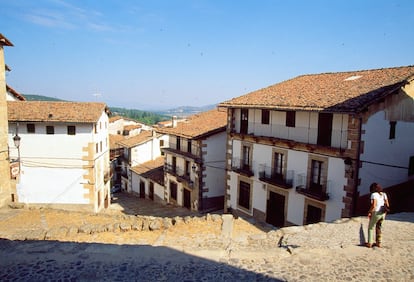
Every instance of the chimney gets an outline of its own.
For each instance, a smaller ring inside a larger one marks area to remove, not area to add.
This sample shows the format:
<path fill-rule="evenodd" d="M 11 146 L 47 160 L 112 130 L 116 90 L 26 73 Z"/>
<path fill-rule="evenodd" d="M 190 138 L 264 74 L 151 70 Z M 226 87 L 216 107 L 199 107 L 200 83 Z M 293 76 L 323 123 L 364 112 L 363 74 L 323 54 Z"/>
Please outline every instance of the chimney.
<path fill-rule="evenodd" d="M 171 125 L 174 129 L 177 125 L 177 116 L 172 116 L 172 125 Z"/>

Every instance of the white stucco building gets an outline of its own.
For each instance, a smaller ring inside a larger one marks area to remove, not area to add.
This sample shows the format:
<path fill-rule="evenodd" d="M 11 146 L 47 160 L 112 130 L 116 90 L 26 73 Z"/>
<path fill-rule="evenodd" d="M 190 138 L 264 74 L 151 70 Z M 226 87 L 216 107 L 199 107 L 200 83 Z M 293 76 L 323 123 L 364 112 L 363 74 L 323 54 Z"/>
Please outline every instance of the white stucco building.
<path fill-rule="evenodd" d="M 161 149 L 168 141 L 168 136 L 166 135 L 156 133 L 153 129 L 148 131 L 143 131 L 139 134 L 122 140 L 116 143 L 124 150 L 120 157 L 121 163 L 121 179 L 122 189 L 129 192 L 132 192 L 132 180 L 131 173 L 130 169 L 135 166 L 140 165 L 152 160 L 156 159 L 162 155 Z"/>
<path fill-rule="evenodd" d="M 160 156 L 154 160 L 151 160 L 139 165 L 135 166 L 131 168 L 131 189 L 134 194 L 139 195 L 140 198 L 147 198 L 156 202 L 164 204 L 166 203 L 165 198 L 164 173 L 164 157 Z"/>
<path fill-rule="evenodd" d="M 353 216 L 358 196 L 369 193 L 369 185 L 373 182 L 378 182 L 384 187 L 406 182 L 414 173 L 414 89 L 413 84 L 414 66 L 396 68 L 300 76 L 219 104 L 228 109 L 227 142 L 227 187 L 225 206 L 234 212 L 253 217 L 277 226 L 293 224 L 299 225 L 322 221 L 332 221 L 339 218 Z"/>
<path fill-rule="evenodd" d="M 110 205 L 109 189 L 110 181 L 108 127 L 107 105 L 100 103 L 54 102 L 15 101 L 17 102 L 8 102 L 9 144 L 11 159 L 20 160 L 20 172 L 18 178 L 15 198 L 18 202 L 30 205 L 43 205 L 74 210 L 84 210 L 96 212 Z M 17 135 L 21 138 L 19 148 L 15 147 L 13 139 Z"/>
<path fill-rule="evenodd" d="M 182 206 L 195 211 L 205 212 L 223 209 L 224 205 L 224 181 L 225 177 L 226 111 L 222 109 L 216 109 L 198 114 L 189 117 L 184 121 L 177 123 L 172 122 L 172 126 L 157 129 L 158 132 L 169 135 L 169 144 L 163 150 L 165 157 L 165 162 L 164 171 L 165 177 L 164 181 L 166 192 L 165 198 L 167 202 L 175 205 Z"/>

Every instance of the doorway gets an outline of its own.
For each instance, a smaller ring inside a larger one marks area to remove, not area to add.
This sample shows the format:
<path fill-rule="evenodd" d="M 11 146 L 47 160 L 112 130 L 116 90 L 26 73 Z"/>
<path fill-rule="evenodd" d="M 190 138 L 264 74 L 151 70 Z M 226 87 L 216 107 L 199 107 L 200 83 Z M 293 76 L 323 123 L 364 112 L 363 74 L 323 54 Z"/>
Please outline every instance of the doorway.
<path fill-rule="evenodd" d="M 307 207 L 306 220 L 306 224 L 308 224 L 317 223 L 322 221 L 322 209 L 311 205 L 308 205 Z"/>
<path fill-rule="evenodd" d="M 240 128 L 240 133 L 243 134 L 247 134 L 248 132 L 248 109 L 241 109 L 241 113 Z"/>
<path fill-rule="evenodd" d="M 145 198 L 145 184 L 142 180 L 140 183 L 140 198 Z"/>
<path fill-rule="evenodd" d="M 285 223 L 285 196 L 282 195 L 271 191 L 269 191 L 269 198 L 267 201 L 266 222 L 273 225 L 277 227 L 283 227 Z"/>
<path fill-rule="evenodd" d="M 154 200 L 154 183 L 152 182 L 150 182 L 149 189 L 149 198 L 152 200 Z"/>
<path fill-rule="evenodd" d="M 331 146 L 332 132 L 333 114 L 329 113 L 319 113 L 318 124 L 318 130 L 317 143 L 318 145 L 327 146 Z"/>
<path fill-rule="evenodd" d="M 190 209 L 191 211 L 191 192 L 189 190 L 185 189 L 183 191 L 183 205 L 184 207 Z"/>

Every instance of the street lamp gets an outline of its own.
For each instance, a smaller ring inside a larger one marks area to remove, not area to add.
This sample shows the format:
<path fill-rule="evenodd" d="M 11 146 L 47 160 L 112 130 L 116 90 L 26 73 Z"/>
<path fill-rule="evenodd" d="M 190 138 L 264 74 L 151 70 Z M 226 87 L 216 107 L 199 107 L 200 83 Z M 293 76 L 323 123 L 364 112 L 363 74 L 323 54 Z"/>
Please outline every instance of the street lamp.
<path fill-rule="evenodd" d="M 20 143 L 21 137 L 16 134 L 13 138 L 14 143 L 15 147 L 19 149 L 20 145 Z"/>

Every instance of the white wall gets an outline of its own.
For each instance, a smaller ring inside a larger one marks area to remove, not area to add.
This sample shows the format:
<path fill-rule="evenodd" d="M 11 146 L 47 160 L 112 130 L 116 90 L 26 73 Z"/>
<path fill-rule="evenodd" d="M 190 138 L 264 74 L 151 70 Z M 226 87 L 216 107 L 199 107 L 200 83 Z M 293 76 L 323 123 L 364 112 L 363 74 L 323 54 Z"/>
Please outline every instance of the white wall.
<path fill-rule="evenodd" d="M 361 184 L 359 190 L 361 195 L 369 193 L 369 185 L 373 182 L 377 182 L 384 187 L 391 186 L 408 180 L 408 173 L 409 157 L 414 155 L 414 122 L 397 121 L 396 128 L 396 139 L 389 139 L 389 120 L 385 120 L 385 111 L 380 111 L 371 116 L 361 129 L 366 132 L 362 136 L 362 140 L 364 144 L 363 154 L 361 154 L 361 160 L 368 162 L 363 162 L 360 171 Z"/>
<path fill-rule="evenodd" d="M 81 204 L 93 204 L 95 212 L 103 207 L 104 196 L 109 193 L 109 181 L 104 183 L 104 174 L 109 171 L 108 117 L 104 112 L 96 123 L 96 134 L 92 123 L 47 123 L 35 122 L 35 133 L 28 133 L 26 123 L 19 123 L 18 134 L 21 138 L 20 152 L 21 164 L 20 180 L 17 186 L 18 197 L 20 202 L 29 203 Z M 88 191 L 84 186 L 89 182 L 83 178 L 88 174 L 88 168 L 93 168 L 94 178 L 94 183 L 88 183 L 95 186 L 91 193 L 96 193 L 90 199 L 98 199 L 97 194 L 101 191 L 101 203 L 90 203 L 87 195 Z M 18 159 L 18 150 L 14 147 L 13 137 L 16 133 L 16 123 L 9 123 L 9 143 L 11 159 Z M 67 125 L 76 125 L 76 135 L 67 135 Z M 46 135 L 46 125 L 54 126 L 54 134 Z M 94 155 L 88 156 L 87 148 L 91 143 L 94 148 Z M 98 152 L 95 151 L 95 144 L 98 144 Z"/>
<path fill-rule="evenodd" d="M 302 174 L 307 180 L 307 170 L 309 153 L 287 149 L 282 149 L 287 151 L 286 162 L 287 160 L 287 171 L 293 171 L 295 176 L 293 183 L 293 188 L 286 190 L 289 194 L 286 200 L 288 205 L 287 215 L 287 221 L 295 224 L 302 225 L 303 221 L 304 211 L 305 196 L 296 192 L 295 188 L 298 184 L 298 175 Z M 344 206 L 342 200 L 345 195 L 344 186 L 346 182 L 344 175 L 345 166 L 343 159 L 330 157 L 328 159 L 328 173 L 327 177 L 328 183 L 328 191 L 330 199 L 323 202 L 326 206 L 326 210 L 325 221 L 332 221 L 341 217 L 341 213 Z M 253 194 L 252 204 L 254 208 L 266 214 L 267 195 L 266 182 L 260 182 L 258 173 L 260 164 L 265 164 L 271 167 L 272 155 L 272 151 L 275 147 L 259 144 L 254 144 L 252 157 L 255 161 L 253 164 L 254 177 L 249 178 L 253 180 Z M 231 188 L 231 199 L 228 203 L 233 209 L 237 208 L 237 192 L 238 182 L 237 178 L 238 174 L 229 171 L 230 178 L 227 182 Z M 233 140 L 233 156 L 240 159 L 240 153 L 241 141 L 237 140 Z"/>
<path fill-rule="evenodd" d="M 270 111 L 270 125 L 261 124 L 261 109 L 249 109 L 249 114 L 248 133 L 258 136 L 267 136 L 293 140 L 299 142 L 314 144 L 317 144 L 318 124 L 318 112 L 312 112 L 296 111 L 296 122 L 295 127 L 286 127 L 286 112 L 282 111 Z M 344 114 L 333 114 L 332 131 L 332 147 L 345 148 L 347 144 L 347 126 L 348 116 Z M 240 129 L 240 109 L 235 109 L 235 128 L 238 133 Z"/>
<path fill-rule="evenodd" d="M 207 153 L 203 154 L 203 162 L 206 170 L 203 174 L 207 176 L 202 180 L 205 182 L 205 186 L 210 190 L 202 194 L 207 197 L 212 197 L 223 196 L 225 192 L 225 164 L 226 156 L 225 152 L 226 148 L 226 140 L 227 136 L 225 131 L 220 133 L 216 134 L 209 137 L 203 141 L 207 146 L 202 148 Z"/>
<path fill-rule="evenodd" d="M 83 179 L 84 171 L 83 169 L 66 169 L 54 168 L 32 167 L 23 167 L 24 172 L 21 178 L 21 182 L 17 186 L 17 193 L 19 202 L 26 203 L 62 204 L 89 204 L 89 200 L 84 197 L 85 191 L 82 184 L 86 181 Z"/>

